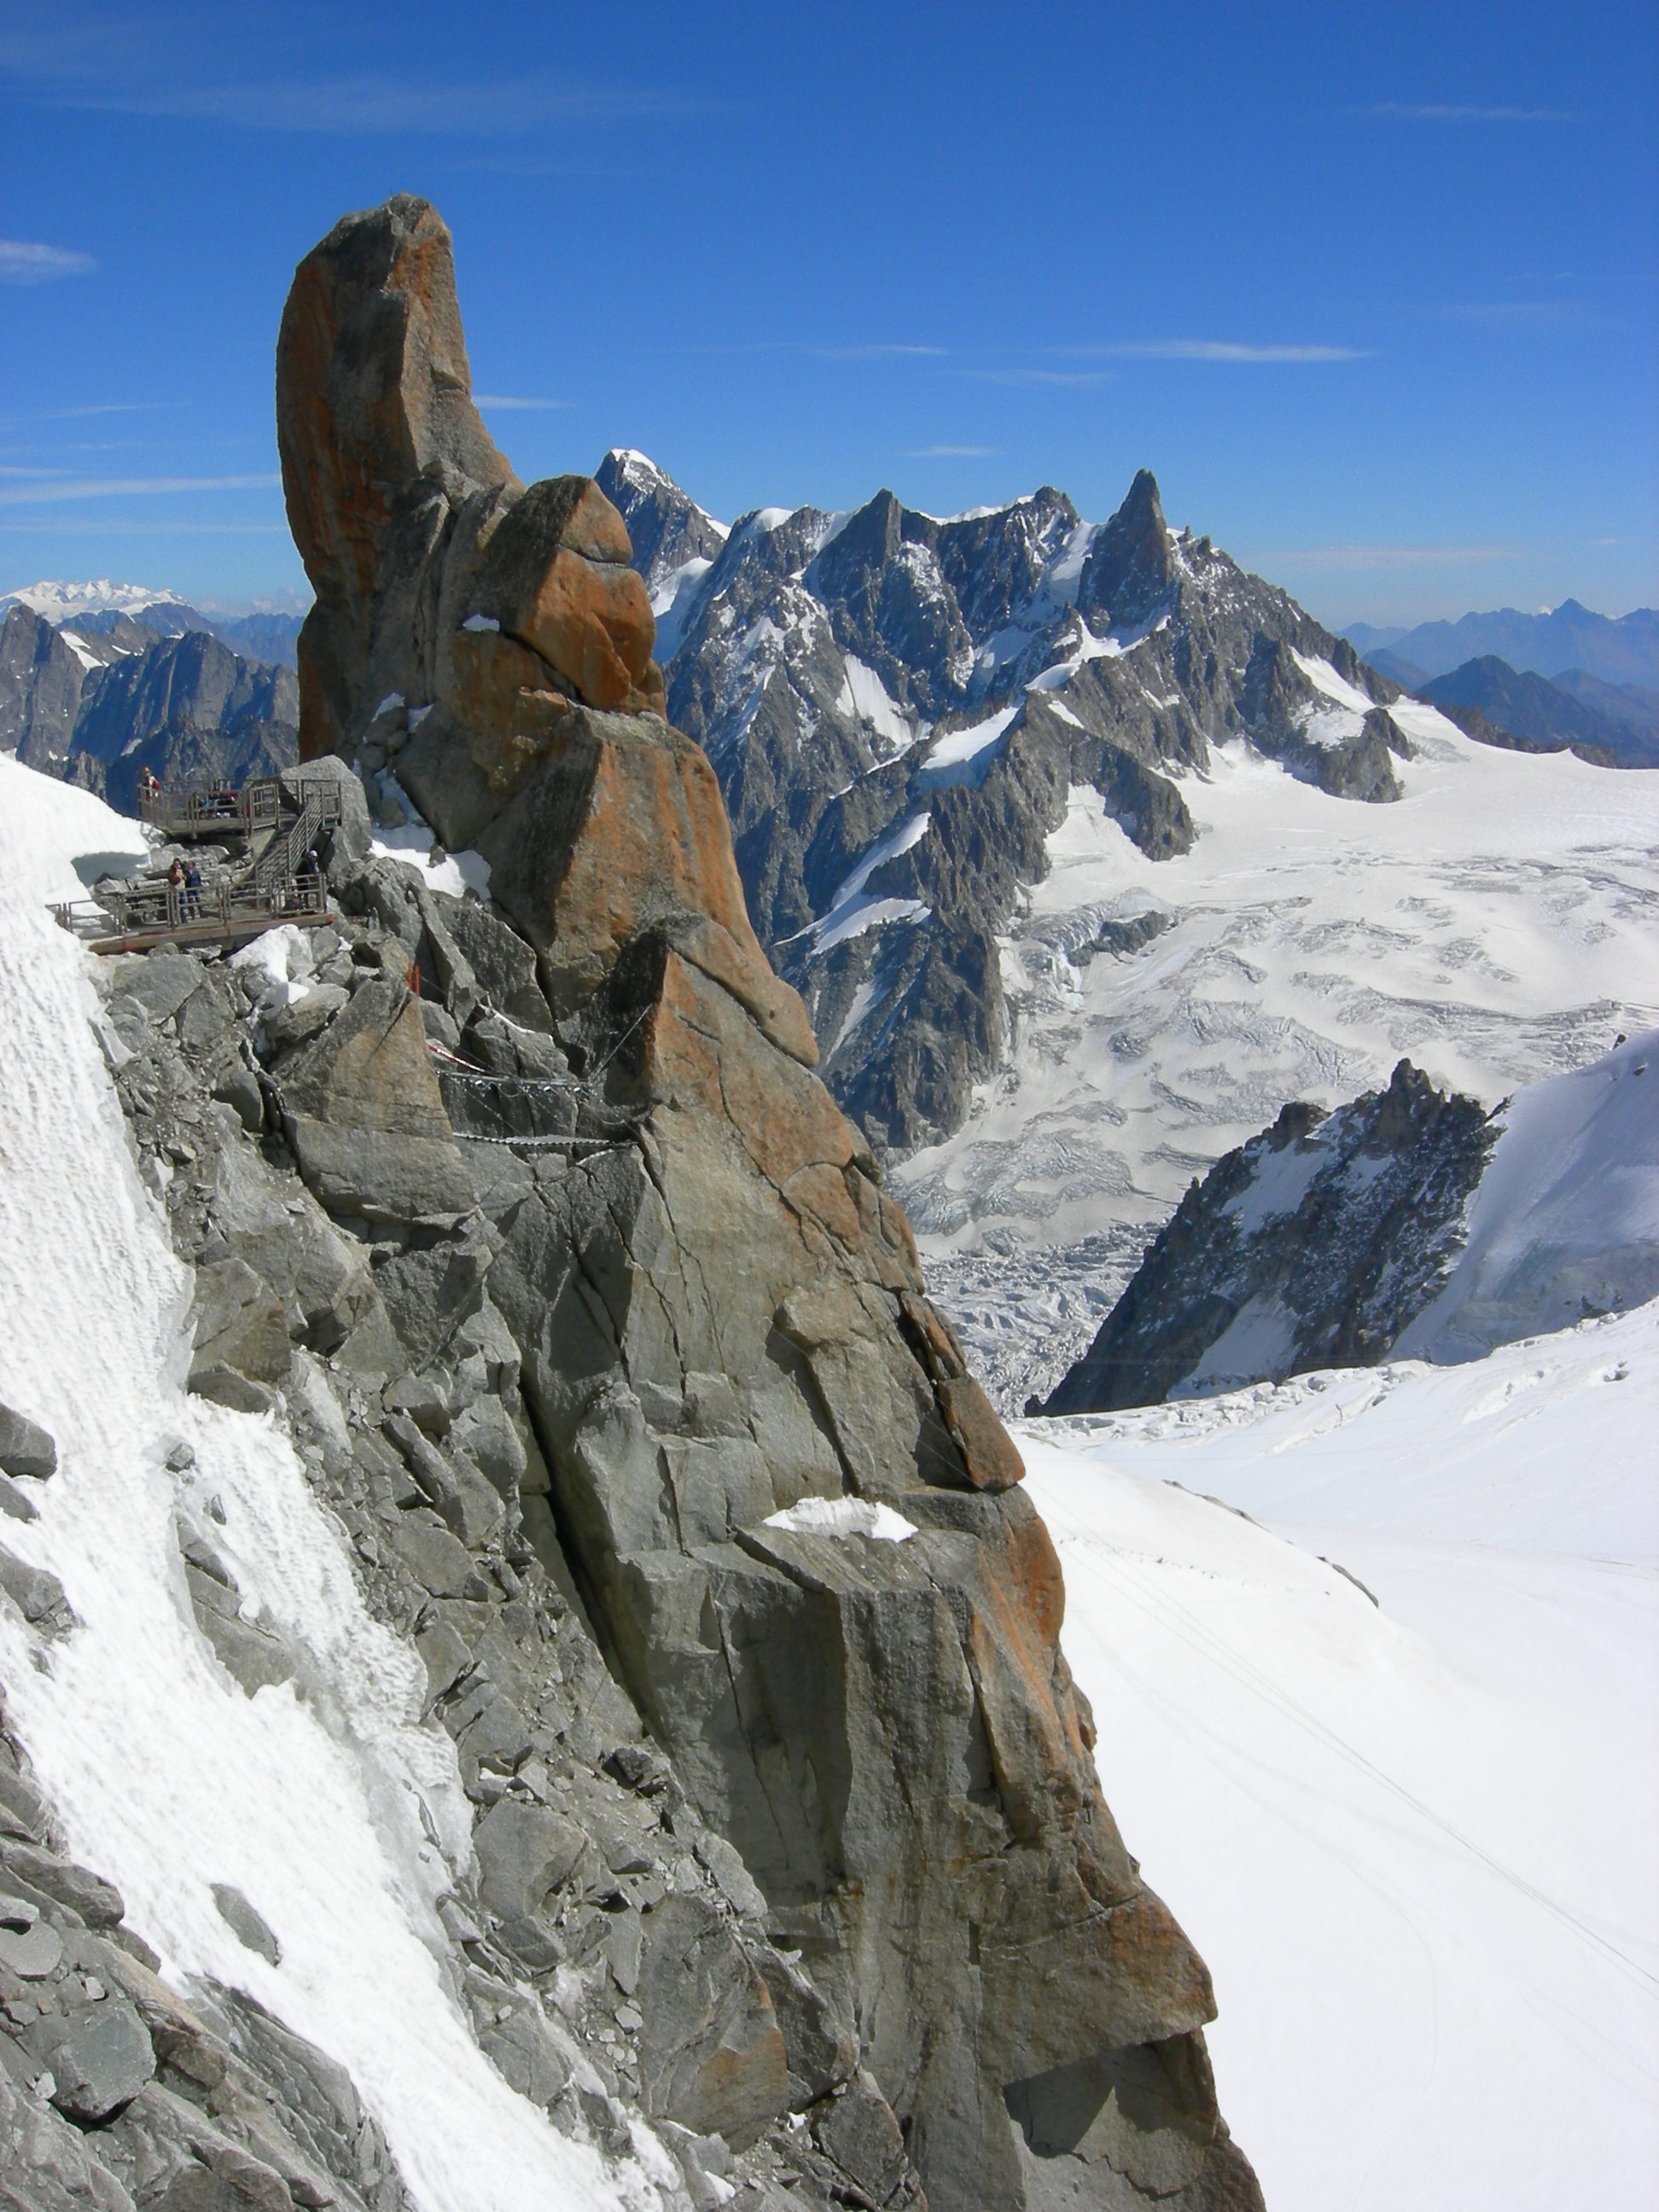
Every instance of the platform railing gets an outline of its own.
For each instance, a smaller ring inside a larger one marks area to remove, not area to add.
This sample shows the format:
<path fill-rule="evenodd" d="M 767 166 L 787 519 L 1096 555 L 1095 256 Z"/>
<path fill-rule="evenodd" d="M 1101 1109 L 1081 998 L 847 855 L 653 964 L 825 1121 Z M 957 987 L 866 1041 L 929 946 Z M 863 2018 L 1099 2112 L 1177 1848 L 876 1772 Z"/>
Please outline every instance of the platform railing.
<path fill-rule="evenodd" d="M 91 898 L 57 903 L 52 910 L 59 926 L 95 947 L 137 950 L 172 939 L 182 942 L 211 942 L 234 936 L 252 936 L 286 921 L 313 927 L 330 915 L 325 880 L 319 872 L 307 872 L 274 885 L 262 886 L 225 880 L 193 890 L 163 880 L 135 890 L 109 890 Z"/>
<path fill-rule="evenodd" d="M 140 819 L 166 836 L 197 838 L 216 836 L 248 837 L 278 823 L 283 808 L 281 780 L 276 777 L 255 778 L 237 787 L 220 779 L 197 777 L 179 785 L 140 782 L 137 798 Z"/>

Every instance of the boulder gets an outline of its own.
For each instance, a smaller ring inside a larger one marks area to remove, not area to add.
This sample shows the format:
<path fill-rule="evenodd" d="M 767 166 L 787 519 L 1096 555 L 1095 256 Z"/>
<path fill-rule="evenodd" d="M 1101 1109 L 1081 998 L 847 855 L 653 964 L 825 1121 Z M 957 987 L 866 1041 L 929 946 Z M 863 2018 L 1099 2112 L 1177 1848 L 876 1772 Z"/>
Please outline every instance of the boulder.
<path fill-rule="evenodd" d="M 245 1947 L 261 1956 L 273 1967 L 280 1964 L 281 1952 L 277 1939 L 245 1894 L 233 1885 L 215 1882 L 211 1887 L 216 1905 L 222 1919 Z"/>
<path fill-rule="evenodd" d="M 240 1593 L 235 1579 L 212 1547 L 181 1521 L 178 1532 L 186 1585 L 198 1625 L 219 1660 L 246 1694 L 251 1697 L 261 1687 L 277 1686 L 291 1679 L 296 1668 L 294 1656 L 284 1641 L 257 1620 L 243 1619 Z"/>
<path fill-rule="evenodd" d="M 69 2119 L 85 2127 L 104 2124 L 131 2101 L 156 2071 L 156 2059 L 149 2035 L 136 2012 L 128 2003 L 109 1998 L 70 2012 L 64 2024 L 67 2032 L 52 2048 L 50 2063 L 55 2083 L 51 2101 Z"/>
<path fill-rule="evenodd" d="M 189 1373 L 187 1387 L 191 1393 L 235 1412 L 255 1414 L 273 1411 L 276 1403 L 276 1393 L 223 1361 L 194 1362 Z"/>
<path fill-rule="evenodd" d="M 0 1468 L 10 1476 L 46 1479 L 55 1473 L 58 1462 L 55 1441 L 45 1428 L 9 1407 L 0 1403 Z"/>
<path fill-rule="evenodd" d="M 697 2134 L 720 2134 L 736 2148 L 744 2148 L 788 2107 L 787 2058 L 767 1985 L 726 1925 L 702 1899 L 676 1896 L 665 1900 L 649 1917 L 636 1993 L 645 2023 L 640 2039 L 641 2099 L 648 2115 L 676 2121 Z"/>
<path fill-rule="evenodd" d="M 308 989 L 302 997 L 292 1000 L 266 1017 L 264 1027 L 268 1048 L 273 1053 L 292 1048 L 319 1034 L 349 1002 L 352 994 L 338 986 L 321 983 Z"/>
<path fill-rule="evenodd" d="M 384 975 L 358 989 L 325 1032 L 298 1053 L 283 1072 L 283 1097 L 288 1139 L 308 1186 L 330 1213 L 412 1221 L 428 1215 L 463 1213 L 473 1202 L 465 1165 L 453 1137 L 432 1067 L 419 1003 L 402 982 Z"/>
<path fill-rule="evenodd" d="M 57 1577 L 46 1569 L 34 1567 L 0 1547 L 0 1589 L 13 1601 L 30 1625 L 50 1626 L 70 1617 L 65 1593 Z"/>
<path fill-rule="evenodd" d="M 133 956 L 121 963 L 115 979 L 115 988 L 139 1002 L 152 1022 L 160 1024 L 175 1016 L 201 985 L 204 970 L 191 954 L 159 949 L 150 954 Z"/>
<path fill-rule="evenodd" d="M 578 696 L 599 708 L 614 708 L 633 704 L 651 665 L 655 623 L 643 581 L 629 565 L 632 548 L 620 515 L 591 477 L 568 476 L 536 483 L 508 508 L 491 539 L 472 586 L 477 612 L 527 645 L 573 685 Z M 660 679 L 654 696 L 660 712 Z"/>
<path fill-rule="evenodd" d="M 398 1525 L 387 1531 L 387 1542 L 418 1583 L 435 1598 L 459 1598 L 465 1594 L 474 1573 L 471 1558 L 466 1548 L 434 1515 L 429 1517 L 418 1510 L 405 1514 Z"/>
<path fill-rule="evenodd" d="M 0 1512 L 9 1517 L 27 1522 L 39 1519 L 38 1508 L 26 1492 L 9 1477 L 0 1474 Z"/>
<path fill-rule="evenodd" d="M 0 1838 L 0 1864 L 37 1890 L 75 1911 L 89 1928 L 117 1926 L 125 1917 L 125 1902 L 114 1885 L 83 1867 L 21 1842 Z"/>
<path fill-rule="evenodd" d="M 234 1257 L 204 1265 L 197 1270 L 194 1307 L 195 1346 L 191 1364 L 192 1389 L 197 1370 L 225 1364 L 255 1382 L 277 1382 L 288 1374 L 293 1356 L 284 1307 L 268 1285 L 243 1260 Z"/>
<path fill-rule="evenodd" d="M 473 1833 L 480 1870 L 480 1897 L 489 1908 L 507 1921 L 536 1917 L 574 1869 L 587 1840 L 582 1829 L 551 1809 L 504 1797 L 487 1814 Z"/>
<path fill-rule="evenodd" d="M 367 859 L 372 844 L 373 832 L 363 785 L 343 761 L 331 756 L 300 763 L 282 774 L 284 797 L 297 812 L 312 787 L 325 788 L 340 809 L 340 821 L 324 832 L 319 844 L 319 857 L 327 875 L 344 874 L 352 864 Z"/>
<path fill-rule="evenodd" d="M 551 1033 L 554 1018 L 538 982 L 535 952 L 520 936 L 477 901 L 460 901 L 446 909 L 446 918 L 452 935 L 465 956 L 494 1008 L 521 1028 Z"/>

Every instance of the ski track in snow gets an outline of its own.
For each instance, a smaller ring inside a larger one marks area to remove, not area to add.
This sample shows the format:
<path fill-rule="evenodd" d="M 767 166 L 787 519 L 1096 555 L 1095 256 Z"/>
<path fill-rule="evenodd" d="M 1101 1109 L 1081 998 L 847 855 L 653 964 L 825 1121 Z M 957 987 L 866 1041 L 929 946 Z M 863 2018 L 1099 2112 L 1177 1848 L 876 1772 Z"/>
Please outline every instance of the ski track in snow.
<path fill-rule="evenodd" d="M 1188 1182 L 1299 1097 L 1333 1106 L 1385 1083 L 1400 1056 L 1491 1107 L 1522 1084 L 1585 1064 L 1627 1034 L 1659 1024 L 1659 773 L 1600 770 L 1566 755 L 1530 757 L 1474 745 L 1433 709 L 1402 700 L 1392 711 L 1419 753 L 1398 767 L 1406 797 L 1378 806 L 1330 798 L 1239 743 L 1213 748 L 1208 781 L 1189 775 L 1180 786 L 1200 833 L 1188 855 L 1152 863 L 1080 786 L 1048 848 L 1051 866 L 1002 945 L 1013 1039 L 1007 1066 L 980 1087 L 961 1130 L 892 1169 L 892 1188 L 915 1223 L 933 1292 L 957 1322 L 977 1367 L 1006 1412 L 1052 1386 L 1088 1342 Z M 1131 957 L 1076 958 L 1109 920 L 1169 915 L 1173 925 Z"/>
<path fill-rule="evenodd" d="M 1659 2161 L 1659 1504 L 1652 1444 L 1659 1418 L 1659 1304 L 1451 1368 L 1352 1370 L 1139 1413 L 1021 1425 L 1030 1489 L 1057 1543 L 1067 1583 L 1065 1650 L 1095 1710 L 1102 1786 L 1127 1838 L 1213 1972 L 1221 2014 L 1209 2034 L 1224 2109 L 1274 2212 L 1461 2212 L 1651 2203 Z"/>
<path fill-rule="evenodd" d="M 61 1459 L 32 1525 L 5 1522 L 6 1547 L 59 1576 L 81 1626 L 45 1656 L 9 1604 L 0 1600 L 0 1654 L 9 1711 L 82 1860 L 118 1883 L 132 1923 L 162 1954 L 164 1973 L 186 1993 L 192 1974 L 240 1986 L 350 2070 L 424 2212 L 495 2212 L 532 2203 L 558 2212 L 657 2207 L 674 2169 L 648 2136 L 635 2141 L 641 2163 L 609 2170 L 508 2088 L 480 2052 L 439 1968 L 448 1948 L 434 1911 L 450 1871 L 423 1830 L 422 1807 L 457 1864 L 471 1853 L 471 1819 L 451 1742 L 436 1724 L 420 1725 L 420 1662 L 364 1611 L 339 1532 L 313 1499 L 290 1445 L 269 1417 L 240 1416 L 185 1395 L 189 1272 L 173 1255 L 161 1210 L 142 1187 L 93 1024 L 101 1016 L 86 951 L 50 919 L 45 900 L 77 894 L 74 856 L 137 847 L 136 829 L 90 797 L 0 758 L 0 1395 L 53 1431 Z M 196 1627 L 173 1532 L 173 1514 L 217 1496 L 227 1516 L 214 1538 L 248 1593 L 303 1657 L 300 1687 L 263 1688 L 250 1700 L 220 1668 Z M 278 1936 L 283 1959 L 276 1969 L 240 1945 L 213 1905 L 211 1882 L 240 1887 Z M 163 1462 L 179 1438 L 194 1445 L 198 1465 L 177 1476 Z"/>

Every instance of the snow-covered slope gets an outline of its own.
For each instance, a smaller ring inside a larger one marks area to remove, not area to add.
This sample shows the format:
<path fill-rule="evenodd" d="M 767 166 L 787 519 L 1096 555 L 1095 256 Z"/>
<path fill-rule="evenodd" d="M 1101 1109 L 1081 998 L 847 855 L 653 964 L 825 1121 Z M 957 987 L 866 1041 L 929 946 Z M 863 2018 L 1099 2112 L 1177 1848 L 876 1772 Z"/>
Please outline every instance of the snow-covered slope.
<path fill-rule="evenodd" d="M 1469 1208 L 1466 1248 L 1443 1290 L 1399 1340 L 1398 1353 L 1444 1362 L 1474 1357 L 1522 1334 L 1565 1327 L 1584 1313 L 1635 1304 L 1659 1295 L 1659 1030 L 1631 1040 L 1585 1069 L 1520 1091 L 1505 1111 L 1502 1134 Z"/>
<path fill-rule="evenodd" d="M 1659 1304 L 1454 1367 L 1351 1370 L 1201 1403 L 1021 1429 L 1030 1490 L 1057 1542 L 1066 1575 L 1066 1650 L 1094 1706 L 1115 1811 L 1212 1966 L 1224 2008 L 1210 2042 L 1273 2212 L 1560 2212 L 1566 2206 L 1650 2205 L 1659 2159 L 1659 1504 L 1652 1443 L 1659 1422 Z"/>
<path fill-rule="evenodd" d="M 1049 1413 L 1102 1412 L 1223 1392 L 1327 1366 L 1376 1364 L 1392 1355 L 1454 1362 L 1592 1316 L 1637 1307 L 1659 1293 L 1659 1115 L 1649 1073 L 1659 1034 L 1650 1030 L 1577 1071 L 1524 1087 L 1493 1116 L 1472 1100 L 1445 1096 L 1402 1060 L 1387 1091 L 1367 1093 L 1328 1116 L 1306 1102 L 1285 1108 L 1273 1127 L 1225 1157 L 1182 1199 L 1086 1354 L 1040 1409 Z"/>
<path fill-rule="evenodd" d="M 1564 756 L 1522 757 L 1473 744 L 1432 708 L 1401 700 L 1390 709 L 1416 750 L 1397 770 L 1404 795 L 1390 806 L 1354 806 L 1291 777 L 1243 742 L 1212 746 L 1206 778 L 1189 773 L 1182 787 L 1200 833 L 1190 850 L 1154 864 L 1125 836 L 1091 791 L 1073 787 L 1065 823 L 1047 842 L 1050 869 L 1001 940 L 1003 981 L 1014 1019 L 1008 1066 L 975 1091 L 969 1118 L 956 1134 L 893 1170 L 894 1188 L 915 1223 L 935 1290 L 954 1313 L 985 1379 L 1012 1406 L 1050 1386 L 1084 1349 L 1189 1180 L 1266 1125 L 1293 1097 L 1332 1105 L 1385 1083 L 1400 1056 L 1490 1107 L 1525 1083 L 1581 1066 L 1659 1020 L 1659 773 L 1609 773 Z M 1170 925 L 1127 955 L 1110 950 L 1114 927 L 1152 914 Z"/>
<path fill-rule="evenodd" d="M 434 1911 L 453 1856 L 470 1853 L 471 1820 L 450 1739 L 419 1717 L 425 1687 L 418 1659 L 366 1613 L 341 1542 L 309 1492 L 290 1444 L 268 1418 L 234 1414 L 184 1392 L 188 1278 L 139 1179 L 100 1050 L 119 1051 L 103 1022 L 82 948 L 50 921 L 45 900 L 75 894 L 86 868 L 134 847 L 134 827 L 90 797 L 0 758 L 0 1396 L 51 1428 L 61 1458 L 33 1523 L 4 1522 L 7 1548 L 59 1577 L 81 1625 L 41 1669 L 18 1616 L 0 1604 L 0 1671 L 9 1713 L 82 1858 L 115 1879 L 173 1980 L 204 1973 L 244 1990 L 344 2066 L 380 2119 L 423 2212 L 591 2211 L 660 2204 L 663 2197 L 636 2161 L 617 2183 L 593 2154 L 561 2136 L 487 2063 L 443 1978 L 447 1943 Z M 194 1626 L 173 1533 L 175 1511 L 202 1512 L 213 1498 L 224 1516 L 216 1538 L 270 1621 L 308 1654 L 301 1681 L 246 1697 L 215 1665 Z M 278 1936 L 282 1963 L 272 1966 L 240 1944 L 214 1905 L 212 1883 L 234 1883 Z M 166 1456 L 182 1440 L 194 1448 L 194 1465 L 175 1474 Z"/>

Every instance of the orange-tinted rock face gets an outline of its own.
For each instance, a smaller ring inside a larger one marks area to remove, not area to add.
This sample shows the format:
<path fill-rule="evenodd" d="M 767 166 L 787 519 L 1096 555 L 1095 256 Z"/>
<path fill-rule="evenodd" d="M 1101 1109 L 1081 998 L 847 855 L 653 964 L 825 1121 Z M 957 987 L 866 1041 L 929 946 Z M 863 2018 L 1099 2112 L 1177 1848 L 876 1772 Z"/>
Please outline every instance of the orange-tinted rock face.
<path fill-rule="evenodd" d="M 545 689 L 547 670 L 589 705 L 661 714 L 663 683 L 651 659 L 655 624 L 620 515 L 589 477 L 563 477 L 522 489 L 473 406 L 448 231 L 427 203 L 403 195 L 378 210 L 347 218 L 299 265 L 277 343 L 278 438 L 290 526 L 318 597 L 301 637 L 301 757 L 354 750 L 380 700 L 395 695 L 412 710 L 447 696 L 489 777 L 518 780 L 527 730 L 517 692 Z M 481 619 L 544 664 L 514 684 L 483 672 L 465 623 Z"/>
<path fill-rule="evenodd" d="M 654 637 L 654 620 L 642 580 L 630 568 L 603 566 L 562 547 L 556 553 L 531 602 L 518 612 L 514 629 L 574 685 L 582 699 L 600 708 L 622 708 L 632 698 L 649 665 Z"/>
<path fill-rule="evenodd" d="M 1060 1650 L 1064 1590 L 1054 1549 L 1022 1486 L 1021 1458 L 925 1291 L 913 1236 L 866 1146 L 813 1072 L 817 1054 L 800 1000 L 772 973 L 750 924 L 718 782 L 702 750 L 662 720 L 650 611 L 615 509 L 580 476 L 529 486 L 432 454 L 464 436 L 465 366 L 441 225 L 417 203 L 399 203 L 337 231 L 301 269 L 285 329 L 283 417 L 320 609 L 301 673 L 310 740 L 350 746 L 410 708 L 396 772 L 447 844 L 475 846 L 490 865 L 490 898 L 530 946 L 565 1050 L 618 1139 L 516 1188 L 488 1262 L 488 1295 L 517 1345 L 561 1546 L 617 1674 L 702 1818 L 742 1854 L 774 1936 L 799 1952 L 863 2096 L 923 2179 L 933 2212 L 1040 2212 L 1051 2203 L 1252 2212 L 1255 2184 L 1219 2127 L 1199 2030 L 1214 2010 L 1205 1967 L 1128 1856 L 1094 1774 L 1092 1722 Z M 799 2013 L 780 1966 L 753 1976 L 685 1913 L 647 1925 L 643 1992 L 719 1977 L 734 2027 L 711 2059 L 646 2021 L 649 2109 L 690 2124 L 759 2132 L 806 2093 Z M 416 1030 L 393 1025 L 308 1070 L 313 1115 L 383 1093 Z M 791 1522 L 789 1508 L 878 1500 L 909 1524 L 902 1543 Z M 318 1120 L 303 1129 L 319 1189 L 390 1169 L 341 1149 L 355 1132 Z M 411 1072 L 411 1110 L 424 1133 L 430 1104 Z M 424 401 L 407 386 L 420 361 L 434 389 Z"/>

